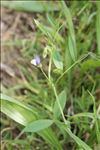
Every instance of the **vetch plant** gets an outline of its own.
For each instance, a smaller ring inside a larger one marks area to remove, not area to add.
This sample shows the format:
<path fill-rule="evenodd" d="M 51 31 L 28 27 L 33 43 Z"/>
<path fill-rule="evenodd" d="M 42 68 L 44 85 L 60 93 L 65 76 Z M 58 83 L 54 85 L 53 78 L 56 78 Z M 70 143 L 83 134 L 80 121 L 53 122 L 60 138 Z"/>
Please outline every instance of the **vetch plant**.
<path fill-rule="evenodd" d="M 95 79 L 89 73 L 89 68 L 96 68 L 100 66 L 100 60 L 98 56 L 92 52 L 87 51 L 80 54 L 77 47 L 82 47 L 76 44 L 76 39 L 72 16 L 69 9 L 64 1 L 60 2 L 61 12 L 57 21 L 51 17 L 47 14 L 47 19 L 51 26 L 44 25 L 37 19 L 34 20 L 35 24 L 40 30 L 43 35 L 46 39 L 45 45 L 42 53 L 38 54 L 36 53 L 32 59 L 30 63 L 35 67 L 40 76 L 39 79 L 36 75 L 36 81 L 33 80 L 32 75 L 34 75 L 34 69 L 33 67 L 30 75 L 28 71 L 26 78 L 28 78 L 29 83 L 26 82 L 26 88 L 30 91 L 29 94 L 25 95 L 26 99 L 24 99 L 30 103 L 25 104 L 14 99 L 4 94 L 1 95 L 2 112 L 23 126 L 23 130 L 21 127 L 21 133 L 15 139 L 15 141 L 20 138 L 22 134 L 34 133 L 32 137 L 36 134 L 42 137 L 49 146 L 48 150 L 49 149 L 54 150 L 61 150 L 66 149 L 66 142 L 69 145 L 73 144 L 72 149 L 92 150 L 93 146 L 90 144 L 93 139 L 91 137 L 91 132 L 93 132 L 93 136 L 99 146 L 100 137 L 99 130 L 99 125 L 100 115 L 96 110 L 95 99 L 93 95 L 96 84 Z M 62 36 L 63 35 L 61 31 L 63 27 L 66 35 Z M 89 107 L 93 105 L 93 110 Z M 89 88 L 90 92 L 85 91 Z M 37 88 L 38 92 L 34 92 Z M 94 127 L 96 132 L 94 134 Z M 61 24 L 63 19 L 64 23 Z M 97 80 L 98 76 L 95 77 Z M 90 127 L 92 123 L 92 128 Z M 79 12 L 83 11 L 83 9 Z"/>
<path fill-rule="evenodd" d="M 59 128 L 59 124 L 60 124 L 61 128 L 67 132 L 76 142 L 79 146 L 85 148 L 83 149 L 87 149 L 92 150 L 89 146 L 76 136 L 71 132 L 70 128 L 69 121 L 67 121 L 65 117 L 63 112 L 66 102 L 66 94 L 64 89 L 59 95 L 58 95 L 55 84 L 54 84 L 52 79 L 51 81 L 51 75 L 49 76 L 48 77 L 44 71 L 43 72 L 42 64 L 41 67 L 40 66 L 42 72 L 46 78 L 54 93 L 56 99 L 53 110 L 54 115 L 54 119 L 53 120 L 39 120 L 28 125 L 24 130 L 24 131 L 29 132 L 29 131 L 32 132 L 38 131 L 45 128 L 50 126 L 54 123 L 56 123 Z M 62 78 L 64 74 L 65 74 L 71 69 L 78 63 L 79 63 L 87 57 L 90 53 L 77 60 L 74 64 L 72 64 L 66 71 L 62 73 L 60 77 L 58 77 L 57 82 Z M 38 63 L 38 59 L 40 64 L 40 58 L 38 55 L 37 57 L 33 57 L 35 58 L 30 62 L 34 65 L 34 61 L 35 62 L 35 66 L 36 66 L 40 65 Z M 61 121 L 59 119 L 61 113 L 62 119 L 62 123 L 58 121 Z M 42 125 L 46 122 L 45 121 L 47 122 L 47 125 L 45 126 Z M 37 129 L 36 125 L 40 127 Z M 50 64 L 51 66 L 51 62 L 49 62 Z M 51 56 L 52 58 L 52 55 L 50 55 Z M 52 60 L 51 58 L 49 59 Z M 51 67 L 49 68 L 51 69 Z M 49 71 L 51 72 L 51 70 Z M 59 61 L 58 62 L 59 64 Z"/>

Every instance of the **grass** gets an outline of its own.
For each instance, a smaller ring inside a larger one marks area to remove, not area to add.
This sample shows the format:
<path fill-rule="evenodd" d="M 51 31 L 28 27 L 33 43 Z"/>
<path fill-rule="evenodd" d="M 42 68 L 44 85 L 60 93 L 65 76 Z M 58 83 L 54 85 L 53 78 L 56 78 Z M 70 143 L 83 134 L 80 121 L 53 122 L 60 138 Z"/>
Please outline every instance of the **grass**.
<path fill-rule="evenodd" d="M 18 48 L 20 52 L 19 58 L 16 59 L 14 65 L 18 70 L 14 77 L 10 78 L 10 81 L 8 85 L 2 83 L 1 108 L 2 115 L 1 122 L 1 132 L 2 136 L 1 143 L 1 150 L 19 149 L 33 150 L 38 149 L 48 150 L 46 149 L 54 150 L 93 150 L 98 150 L 100 146 L 100 85 L 99 76 L 100 58 L 99 52 L 100 50 L 99 26 L 100 18 L 99 11 L 100 7 L 99 2 L 80 1 L 82 2 L 74 1 L 67 1 L 69 2 L 60 1 L 50 2 L 50 8 L 48 8 L 46 0 L 45 3 L 35 1 L 23 4 L 19 2 L 18 5 L 15 5 L 16 1 L 10 5 L 10 1 L 4 1 L 2 5 L 14 10 L 26 11 L 27 13 L 31 11 L 32 18 L 31 19 L 34 26 L 34 32 L 27 28 L 27 22 L 25 27 L 25 19 L 22 28 L 26 34 L 33 32 L 33 35 L 29 38 L 17 38 L 15 31 L 14 37 L 2 42 L 2 48 L 10 51 L 12 48 L 15 54 Z M 41 63 L 39 66 L 35 66 L 30 63 L 34 55 L 39 55 L 41 59 Z M 34 3 L 35 3 L 35 7 L 28 7 Z M 10 82 L 12 78 L 14 78 L 14 82 Z M 54 5 L 58 7 L 55 9 Z M 38 3 L 39 5 L 38 9 L 37 9 Z"/>

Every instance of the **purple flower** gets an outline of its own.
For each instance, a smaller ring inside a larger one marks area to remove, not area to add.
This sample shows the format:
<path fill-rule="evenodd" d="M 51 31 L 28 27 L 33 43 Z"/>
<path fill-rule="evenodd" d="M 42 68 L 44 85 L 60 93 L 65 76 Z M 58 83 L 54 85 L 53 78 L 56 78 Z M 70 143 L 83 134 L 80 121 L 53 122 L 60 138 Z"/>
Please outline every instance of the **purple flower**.
<path fill-rule="evenodd" d="M 31 61 L 31 65 L 32 63 L 35 67 L 36 66 L 40 65 L 41 61 L 39 56 L 37 54 Z"/>

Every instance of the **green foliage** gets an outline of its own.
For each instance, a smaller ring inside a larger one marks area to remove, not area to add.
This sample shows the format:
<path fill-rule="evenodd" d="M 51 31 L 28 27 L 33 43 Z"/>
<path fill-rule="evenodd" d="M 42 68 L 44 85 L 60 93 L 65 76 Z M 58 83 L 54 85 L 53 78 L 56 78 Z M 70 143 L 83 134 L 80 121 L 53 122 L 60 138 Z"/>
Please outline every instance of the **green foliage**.
<path fill-rule="evenodd" d="M 53 61 L 57 69 L 63 70 L 63 63 L 62 63 L 60 55 L 58 51 L 54 51 L 53 54 L 52 58 L 53 56 Z"/>
<path fill-rule="evenodd" d="M 94 69 L 100 67 L 100 60 L 88 59 L 88 60 L 82 63 L 81 66 L 83 71 L 93 70 Z"/>
<path fill-rule="evenodd" d="M 72 63 L 72 61 L 76 62 L 75 61 L 77 57 L 77 54 L 76 43 L 74 29 L 72 19 L 71 14 L 69 10 L 64 1 L 61 1 L 63 12 L 66 19 L 66 25 L 68 25 L 69 34 L 68 35 L 68 41 L 67 39 L 68 42 L 65 53 L 65 61 L 67 66 L 69 67 L 70 63 Z M 68 66 L 68 61 L 66 60 L 69 60 L 69 64 Z"/>
<path fill-rule="evenodd" d="M 97 113 L 96 107 L 95 100 L 92 94 L 89 92 L 90 95 L 93 101 L 93 109 L 95 122 L 95 127 L 97 139 L 99 146 L 100 148 L 100 123 L 97 118 L 98 114 Z"/>
<path fill-rule="evenodd" d="M 84 149 L 84 150 L 88 150 L 86 149 L 91 150 L 92 150 L 88 145 L 79 138 L 74 134 L 73 134 L 69 128 L 68 128 L 66 129 L 65 129 L 68 134 L 74 139 L 79 146 L 80 147 Z"/>
<path fill-rule="evenodd" d="M 64 108 L 66 103 L 66 93 L 64 89 L 58 96 L 59 102 L 63 111 Z M 60 114 L 59 106 L 56 100 L 54 106 L 53 110 L 54 116 L 57 118 L 59 118 Z"/>
<path fill-rule="evenodd" d="M 7 1 L 2 1 L 2 5 L 15 10 L 33 12 L 36 19 L 33 20 L 34 28 L 34 32 L 31 39 L 22 38 L 20 39 L 14 39 L 10 41 L 3 42 L 3 45 L 8 49 L 20 49 L 21 57 L 17 64 L 17 66 L 21 73 L 21 77 L 16 75 L 17 83 L 18 84 L 8 88 L 4 87 L 1 91 L 7 94 L 1 94 L 1 110 L 4 115 L 2 121 L 2 129 L 4 146 L 7 141 L 7 149 L 17 149 L 13 146 L 18 146 L 19 149 L 32 149 L 30 148 L 45 150 L 49 149 L 54 150 L 62 150 L 70 147 L 71 149 L 80 150 L 86 150 L 99 149 L 100 137 L 100 108 L 99 104 L 100 98 L 100 80 L 99 70 L 100 64 L 99 50 L 100 48 L 99 23 L 100 19 L 99 2 L 96 2 L 95 6 L 93 2 L 79 1 L 81 2 L 73 1 L 52 1 L 48 2 L 34 1 L 21 2 L 13 1 L 11 3 Z M 41 58 L 41 63 L 39 67 L 30 65 L 33 56 L 38 54 Z M 15 128 L 15 133 L 17 129 L 19 133 L 18 135 L 14 135 L 12 130 L 6 133 L 6 120 L 8 125 Z M 10 118 L 16 122 L 10 123 L 8 118 Z M 26 27 L 22 27 L 28 31 Z M 8 116 L 7 120 L 4 116 Z M 38 147 L 36 146 L 38 141 Z"/>
<path fill-rule="evenodd" d="M 36 119 L 36 113 L 31 109 L 27 106 L 26 106 L 20 102 L 19 103 L 16 99 L 15 101 L 14 99 L 3 94 L 1 94 L 1 111 L 14 120 L 19 123 L 23 125 L 26 125 L 30 122 Z"/>
<path fill-rule="evenodd" d="M 44 120 L 39 120 L 32 122 L 25 127 L 24 130 L 26 132 L 37 132 L 46 128 L 47 128 L 52 125 L 53 121 L 53 120 L 46 119 Z"/>
<path fill-rule="evenodd" d="M 100 33 L 99 35 L 100 31 L 100 2 L 98 0 L 97 5 L 97 16 L 96 27 L 97 37 L 98 51 L 99 56 L 100 54 Z"/>
<path fill-rule="evenodd" d="M 78 144 L 79 148 L 83 148 L 85 150 L 90 149 L 88 150 L 92 150 L 89 146 L 78 137 L 74 134 L 72 132 L 70 128 L 70 125 L 68 121 L 66 121 L 66 124 L 62 124 L 61 122 L 57 122 L 58 127 L 63 130 L 66 131 L 69 136 L 74 140 L 76 140 L 74 141 Z"/>
<path fill-rule="evenodd" d="M 59 10 L 59 6 L 56 5 L 50 2 L 42 1 L 38 1 L 34 0 L 36 1 L 27 1 L 29 2 L 25 1 L 11 1 L 13 2 L 6 1 L 2 1 L 2 5 L 10 8 L 16 10 L 20 11 L 35 12 L 41 12 L 48 11 L 52 11 L 57 10 L 55 11 Z M 49 2 L 49 6 L 48 4 Z"/>
<path fill-rule="evenodd" d="M 36 112 L 27 106 L 26 106 L 20 102 L 19 102 L 16 100 L 3 94 L 1 94 L 1 111 L 9 117 L 18 123 L 23 125 L 27 127 L 24 128 L 24 131 L 31 132 L 35 132 L 41 130 L 39 129 L 43 129 L 48 127 L 54 122 L 51 120 L 43 120 L 35 121 L 36 119 Z M 56 137 L 51 129 L 47 129 L 45 130 L 38 133 L 38 134 L 46 140 L 51 146 L 56 148 L 57 144 L 59 149 L 59 147 L 61 147 Z M 34 119 L 34 123 L 33 121 Z"/>

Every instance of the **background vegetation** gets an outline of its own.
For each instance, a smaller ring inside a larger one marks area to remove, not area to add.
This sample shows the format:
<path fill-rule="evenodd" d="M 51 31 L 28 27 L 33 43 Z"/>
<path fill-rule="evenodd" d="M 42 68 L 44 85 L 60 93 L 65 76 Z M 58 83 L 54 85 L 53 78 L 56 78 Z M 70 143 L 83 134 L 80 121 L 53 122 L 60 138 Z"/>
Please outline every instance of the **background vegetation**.
<path fill-rule="evenodd" d="M 1 115 L 2 113 L 1 122 L 1 149 L 4 150 L 49 150 L 93 150 L 100 150 L 100 140 L 100 2 L 98 1 L 30 1 L 2 1 L 1 14 L 1 37 L 2 41 L 1 48 L 1 104 Z M 30 63 L 35 55 L 38 55 L 41 59 L 41 63 L 39 66 L 35 66 Z"/>

